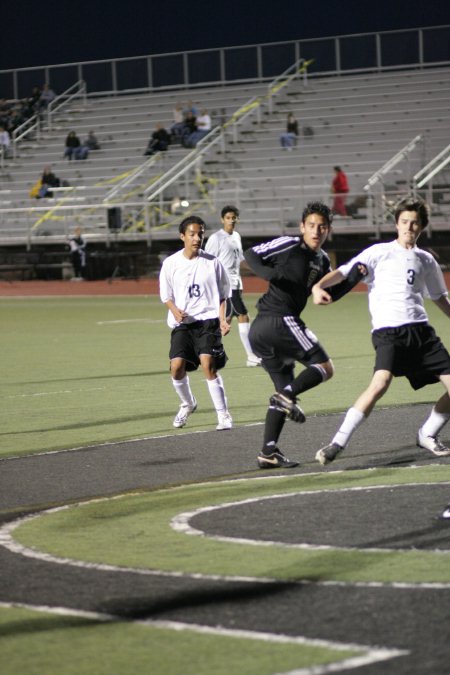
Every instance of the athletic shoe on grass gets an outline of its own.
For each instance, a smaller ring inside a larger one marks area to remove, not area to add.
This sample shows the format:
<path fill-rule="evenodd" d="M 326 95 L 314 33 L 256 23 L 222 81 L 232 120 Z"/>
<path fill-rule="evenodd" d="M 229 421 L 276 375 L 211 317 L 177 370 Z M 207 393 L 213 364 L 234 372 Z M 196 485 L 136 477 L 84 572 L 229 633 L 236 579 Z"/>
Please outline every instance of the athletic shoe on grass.
<path fill-rule="evenodd" d="M 186 403 L 182 403 L 179 408 L 179 410 L 173 421 L 173 426 L 177 428 L 181 428 L 185 426 L 188 418 L 192 413 L 196 411 L 197 407 L 197 402 L 194 396 L 192 406 Z"/>
<path fill-rule="evenodd" d="M 218 423 L 215 430 L 227 430 L 232 429 L 233 425 L 232 417 L 228 411 L 223 412 L 217 412 L 218 419 Z"/>

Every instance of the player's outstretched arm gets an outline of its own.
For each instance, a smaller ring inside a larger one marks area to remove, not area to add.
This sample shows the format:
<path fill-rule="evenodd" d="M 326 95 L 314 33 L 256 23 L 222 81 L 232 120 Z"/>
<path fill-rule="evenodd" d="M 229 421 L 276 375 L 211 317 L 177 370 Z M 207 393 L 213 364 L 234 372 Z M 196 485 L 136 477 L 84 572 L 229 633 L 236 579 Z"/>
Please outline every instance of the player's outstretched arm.
<path fill-rule="evenodd" d="M 329 304 L 332 302 L 332 298 L 330 294 L 326 289 L 330 288 L 335 285 L 343 281 L 345 278 L 342 273 L 337 270 L 333 270 L 320 279 L 311 289 L 314 304 Z"/>
<path fill-rule="evenodd" d="M 342 281 L 330 289 L 330 295 L 333 301 L 334 302 L 340 299 L 354 288 L 367 274 L 367 268 L 361 263 L 356 262 L 352 267 L 348 276 Z"/>

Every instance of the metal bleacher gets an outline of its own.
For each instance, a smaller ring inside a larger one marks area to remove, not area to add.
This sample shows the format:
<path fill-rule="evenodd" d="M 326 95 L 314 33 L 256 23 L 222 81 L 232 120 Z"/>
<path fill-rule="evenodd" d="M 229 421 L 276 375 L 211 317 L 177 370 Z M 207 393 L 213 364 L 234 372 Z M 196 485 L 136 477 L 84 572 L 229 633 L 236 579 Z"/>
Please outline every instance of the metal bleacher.
<path fill-rule="evenodd" d="M 144 211 L 149 204 L 154 207 L 149 223 L 152 238 L 176 237 L 176 229 L 170 224 L 179 216 L 169 209 L 174 197 L 185 197 L 207 220 L 215 221 L 222 204 L 233 202 L 241 208 L 241 231 L 245 234 L 277 234 L 297 221 L 303 207 L 310 199 L 321 199 L 330 203 L 330 184 L 333 166 L 338 163 L 348 175 L 351 190 L 347 202 L 357 204 L 348 218 L 336 219 L 335 228 L 350 231 L 369 229 L 374 225 L 368 220 L 365 187 L 370 177 L 414 137 L 421 136 L 417 150 L 406 157 L 386 179 L 386 186 L 394 194 L 410 188 L 412 176 L 449 143 L 450 69 L 441 67 L 366 74 L 299 77 L 294 79 L 271 100 L 267 101 L 267 84 L 240 84 L 137 94 L 93 97 L 70 105 L 53 118 L 51 129 L 44 128 L 39 137 L 22 143 L 15 159 L 7 161 L 3 168 L 0 191 L 0 229 L 2 238 L 12 237 L 64 235 L 77 224 L 82 224 L 86 232 L 99 237 L 107 235 L 106 210 L 114 204 L 122 209 L 122 221 L 132 225 L 119 233 L 122 238 L 139 236 Z M 184 160 L 189 151 L 176 144 L 150 162 L 142 180 L 108 202 L 110 191 L 143 164 L 145 148 L 156 121 L 170 127 L 174 105 L 190 99 L 210 112 L 214 125 L 221 130 L 221 141 L 200 157 L 193 168 L 181 169 L 176 183 L 172 182 L 153 196 L 147 188 L 157 179 L 163 182 L 166 172 Z M 29 190 L 47 164 L 59 178 L 68 182 L 73 190 L 39 204 L 40 213 L 29 209 L 38 204 L 29 198 Z M 91 152 L 87 160 L 69 161 L 63 158 L 65 136 L 72 129 L 83 139 L 91 129 L 96 133 L 102 149 Z M 285 127 L 287 112 L 293 112 L 302 130 L 296 146 L 290 153 L 280 147 L 279 136 Z M 233 115 L 251 100 L 257 100 L 257 105 L 241 124 L 230 124 Z M 449 198 L 444 184 L 444 198 L 438 213 L 442 227 L 450 227 Z"/>

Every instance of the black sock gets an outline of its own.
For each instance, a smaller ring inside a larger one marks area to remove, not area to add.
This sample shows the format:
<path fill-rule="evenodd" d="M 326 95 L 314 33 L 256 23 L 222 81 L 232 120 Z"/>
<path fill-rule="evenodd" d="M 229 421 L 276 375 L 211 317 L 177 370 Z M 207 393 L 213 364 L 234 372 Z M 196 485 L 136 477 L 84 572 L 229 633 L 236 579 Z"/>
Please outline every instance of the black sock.
<path fill-rule="evenodd" d="M 289 386 L 294 397 L 318 385 L 324 381 L 321 372 L 316 368 L 310 366 L 303 371 L 291 382 Z M 286 393 L 289 395 L 289 389 Z"/>
<path fill-rule="evenodd" d="M 263 450 L 266 454 L 270 454 L 274 451 L 285 422 L 286 416 L 283 412 L 270 408 L 267 411 L 264 432 L 264 445 Z"/>

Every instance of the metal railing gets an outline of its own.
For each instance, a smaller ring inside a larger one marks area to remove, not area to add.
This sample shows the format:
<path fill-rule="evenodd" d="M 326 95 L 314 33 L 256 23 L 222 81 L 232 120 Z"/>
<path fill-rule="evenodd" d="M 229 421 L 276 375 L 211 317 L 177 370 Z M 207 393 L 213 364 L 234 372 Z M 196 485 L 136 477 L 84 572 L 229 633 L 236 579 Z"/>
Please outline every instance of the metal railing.
<path fill-rule="evenodd" d="M 0 71 L 2 78 L 2 97 L 19 99 L 28 96 L 28 82 L 41 76 L 41 81 L 59 85 L 59 89 L 67 87 L 76 79 L 86 81 L 89 94 L 120 94 L 164 88 L 169 89 L 192 88 L 233 82 L 266 81 L 273 79 L 274 73 L 283 71 L 288 65 L 303 56 L 314 59 L 313 74 L 343 74 L 359 72 L 379 72 L 410 67 L 423 68 L 450 63 L 450 24 L 392 31 L 354 34 L 259 44 L 237 45 L 223 48 L 141 55 L 135 57 L 46 65 Z M 198 72 L 203 74 L 199 80 Z"/>
<path fill-rule="evenodd" d="M 39 115 L 35 114 L 15 129 L 12 133 L 11 137 L 13 152 L 13 158 L 16 159 L 17 155 L 17 147 L 19 142 L 35 134 L 36 138 L 39 140 L 41 128 L 41 121 Z"/>
<path fill-rule="evenodd" d="M 83 80 L 79 80 L 74 84 L 72 85 L 61 94 L 59 95 L 49 103 L 46 113 L 48 130 L 51 131 L 53 127 L 54 116 L 59 113 L 76 99 L 80 99 L 85 105 L 87 92 L 86 89 L 86 84 Z"/>
<path fill-rule="evenodd" d="M 413 177 L 414 185 L 418 189 L 431 182 L 434 176 L 443 170 L 450 161 L 450 144 L 449 144 Z"/>

